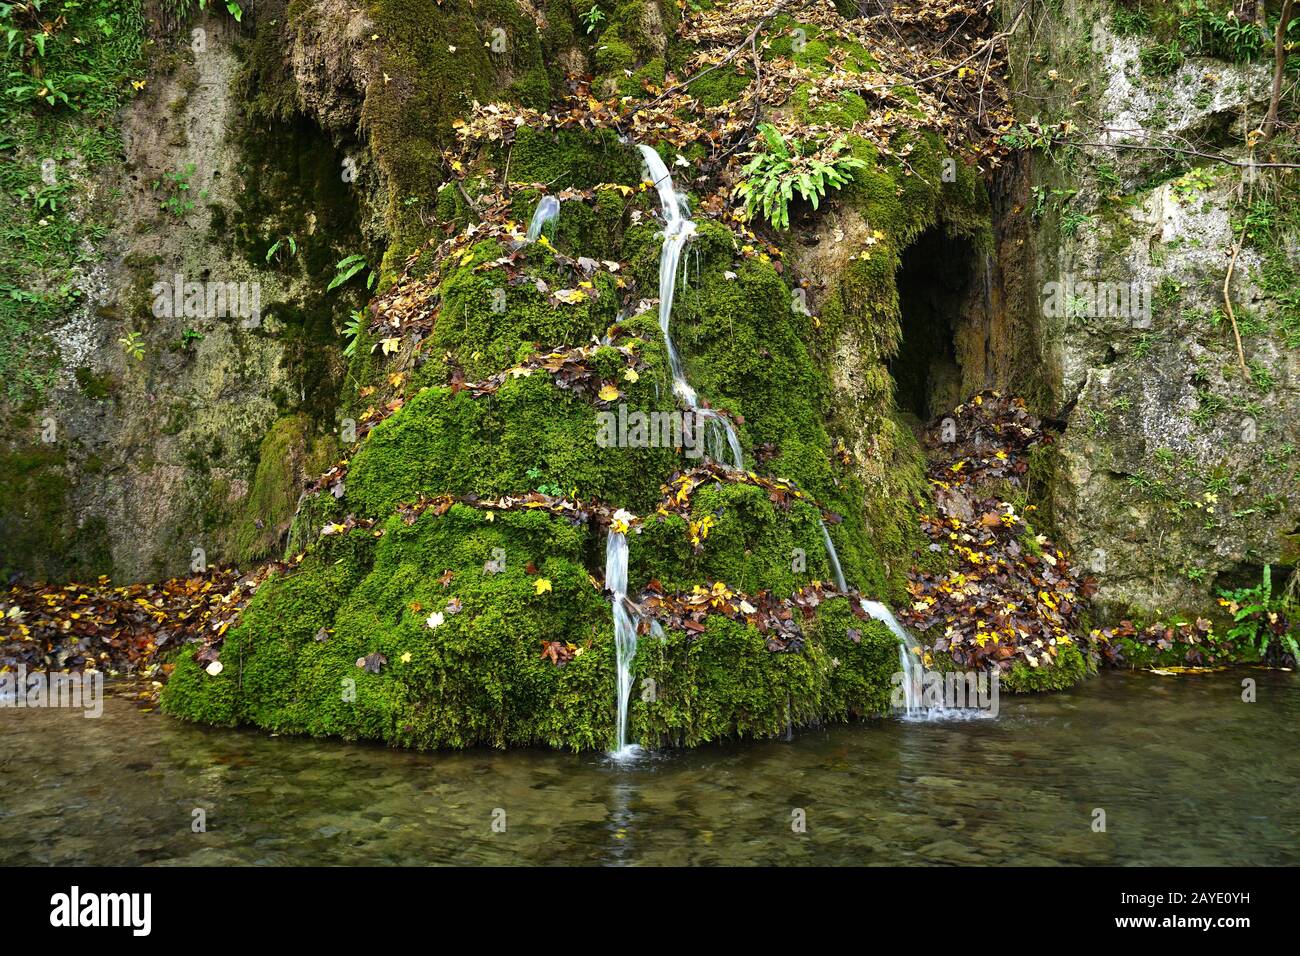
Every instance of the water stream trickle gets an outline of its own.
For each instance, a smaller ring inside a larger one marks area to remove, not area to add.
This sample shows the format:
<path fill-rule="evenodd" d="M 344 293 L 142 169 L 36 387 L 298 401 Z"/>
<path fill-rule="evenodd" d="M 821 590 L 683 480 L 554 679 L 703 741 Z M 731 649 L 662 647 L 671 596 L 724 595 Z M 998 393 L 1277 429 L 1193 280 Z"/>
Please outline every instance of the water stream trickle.
<path fill-rule="evenodd" d="M 847 585 L 834 544 L 824 520 L 819 519 L 819 524 L 827 554 L 838 589 L 842 593 L 847 592 Z"/>
<path fill-rule="evenodd" d="M 899 641 L 901 670 L 903 674 L 904 706 L 907 716 L 915 716 L 924 712 L 921 698 L 921 690 L 924 671 L 919 646 L 915 639 L 897 620 L 888 607 L 879 602 L 862 599 L 860 607 L 873 619 L 884 623 Z"/>
<path fill-rule="evenodd" d="M 612 601 L 615 638 L 617 674 L 617 735 L 616 748 L 612 755 L 616 759 L 625 759 L 634 755 L 641 749 L 627 741 L 629 698 L 632 680 L 631 667 L 637 648 L 637 621 L 631 610 L 626 594 L 628 585 L 628 542 L 624 533 L 611 530 L 607 536 L 606 552 L 605 585 L 612 594 Z"/>
<path fill-rule="evenodd" d="M 560 201 L 554 197 L 548 195 L 541 198 L 530 223 L 527 233 L 527 243 L 535 242 L 541 234 L 542 230 L 547 223 L 558 218 L 560 211 Z"/>
<path fill-rule="evenodd" d="M 671 175 L 658 153 L 648 145 L 637 146 L 660 200 L 664 222 L 664 236 L 659 265 L 659 300 L 658 317 L 669 358 L 675 393 L 689 410 L 694 411 L 706 430 L 705 437 L 706 451 L 710 457 L 726 463 L 735 470 L 744 470 L 743 454 L 733 425 L 727 417 L 711 409 L 701 409 L 696 391 L 686 379 L 681 361 L 670 332 L 670 325 L 679 267 L 687 244 L 696 231 L 685 198 L 674 190 Z M 723 438 L 730 460 L 723 456 Z"/>

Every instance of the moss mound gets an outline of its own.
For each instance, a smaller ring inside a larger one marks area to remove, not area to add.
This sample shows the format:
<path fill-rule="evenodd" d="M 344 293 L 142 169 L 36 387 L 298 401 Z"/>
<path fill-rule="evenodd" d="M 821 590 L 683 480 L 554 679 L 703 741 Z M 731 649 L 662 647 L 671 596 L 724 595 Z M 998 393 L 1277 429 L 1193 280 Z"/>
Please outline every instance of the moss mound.
<path fill-rule="evenodd" d="M 601 581 L 609 514 L 621 508 L 635 515 L 629 539 L 629 593 L 701 594 L 718 584 L 768 602 L 816 592 L 834 576 L 823 540 L 827 528 L 850 586 L 888 602 L 905 598 L 906 571 L 924 542 L 916 519 L 929 494 L 921 449 L 894 415 L 887 362 L 900 338 L 896 277 L 901 249 L 934 224 L 969 237 L 988 235 L 988 201 L 972 170 L 947 178 L 938 137 L 914 136 L 902 165 L 855 136 L 851 152 L 867 164 L 837 200 L 869 229 L 874 251 L 836 263 L 815 319 L 791 287 L 796 248 L 781 251 L 693 195 L 696 228 L 679 279 L 671 329 L 688 380 L 711 409 L 733 422 L 749 474 L 714 477 L 681 496 L 674 477 L 699 463 L 678 446 L 606 447 L 597 440 L 600 413 L 672 413 L 679 410 L 653 300 L 662 241 L 655 192 L 642 187 L 635 149 L 609 128 L 536 116 L 453 160 L 457 181 L 437 186 L 471 101 L 500 95 L 535 109 L 560 99 L 559 77 L 547 58 L 584 47 L 575 10 L 547 3 L 547 27 L 534 38 L 517 10 L 500 12 L 514 52 L 499 63 L 464 5 L 450 2 L 402 43 L 391 38 L 408 27 L 400 2 L 374 0 L 371 11 L 385 38 L 380 61 L 393 82 L 368 92 L 363 115 L 379 165 L 393 185 L 385 274 L 427 238 L 429 209 L 464 239 L 448 253 L 409 259 L 430 290 L 432 320 L 399 345 L 400 375 L 372 347 L 388 335 L 383 312 L 359 342 L 350 375 L 399 409 L 368 430 L 336 486 L 301 503 L 291 542 L 308 542 L 306 556 L 267 581 L 219 651 L 221 668 L 209 667 L 211 652 L 182 654 L 164 696 L 165 709 L 185 719 L 431 747 L 543 745 L 576 749 L 607 747 L 615 741 L 615 647 L 610 601 Z M 693 624 L 641 633 L 634 663 L 630 737 L 643 743 L 691 745 L 732 737 L 768 737 L 798 726 L 886 713 L 899 649 L 887 627 L 861 618 L 843 595 L 798 606 L 799 641 L 776 641 L 750 618 L 710 613 Z M 598 113 L 606 96 L 646 97 L 690 56 L 684 41 L 667 39 L 677 15 L 670 4 L 617 5 L 588 51 L 596 78 L 582 94 Z M 544 241 L 522 246 L 502 220 L 525 223 L 544 190 L 565 200 Z M 812 123 L 849 127 L 869 110 L 861 96 L 811 108 L 806 88 L 790 101 Z M 595 342 L 582 367 L 598 392 L 535 360 Z M 857 71 L 874 68 L 865 47 L 835 51 L 817 32 L 798 60 L 811 67 L 842 51 Z M 731 101 L 743 85 L 722 70 L 697 92 L 706 106 Z M 660 149 L 681 189 L 696 184 L 667 144 Z M 778 479 L 792 483 L 797 495 L 761 483 Z"/>

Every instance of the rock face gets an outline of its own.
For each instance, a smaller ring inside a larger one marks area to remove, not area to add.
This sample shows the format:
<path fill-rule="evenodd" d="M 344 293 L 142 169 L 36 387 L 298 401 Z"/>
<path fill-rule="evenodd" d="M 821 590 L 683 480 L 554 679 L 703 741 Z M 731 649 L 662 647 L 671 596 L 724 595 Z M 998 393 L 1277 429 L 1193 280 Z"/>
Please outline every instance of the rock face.
<path fill-rule="evenodd" d="M 341 180 L 342 160 L 328 139 L 307 123 L 267 125 L 249 110 L 242 83 L 249 42 L 228 18 L 195 20 L 192 41 L 155 60 L 141 91 L 119 114 L 121 155 L 92 174 L 74 166 L 76 219 L 85 232 L 84 254 L 72 272 L 77 304 L 48 329 L 57 371 L 48 389 L 28 400 L 33 427 L 9 439 L 13 472 L 3 489 L 4 571 L 41 579 L 91 578 L 105 572 L 122 581 L 157 578 L 220 561 L 245 563 L 279 553 L 283 541 L 267 529 L 286 530 L 301 481 L 334 457 L 334 409 L 342 367 L 334 325 L 363 298 L 359 290 L 321 296 L 335 262 L 351 251 L 363 198 Z M 138 341 L 139 357 L 119 341 Z"/>
<path fill-rule="evenodd" d="M 1294 301 L 1295 236 L 1274 209 L 1262 179 L 1249 169 L 1195 155 L 1127 148 L 1167 144 L 1248 164 L 1244 139 L 1266 110 L 1270 73 L 1267 62 L 1241 63 L 1190 55 L 1168 74 L 1149 66 L 1145 51 L 1163 41 L 1149 23 L 1134 36 L 1118 29 L 1111 4 L 1075 3 L 1036 44 L 1023 39 L 1012 63 L 1023 62 L 1035 99 L 1027 97 L 1022 116 L 1074 120 L 1074 140 L 1098 145 L 1065 148 L 1053 164 L 1037 164 L 1024 197 L 1036 234 L 1020 261 L 1035 281 L 1017 304 L 1022 313 L 1041 312 L 1040 362 L 1050 386 L 1045 410 L 1068 409 L 1049 495 L 1058 534 L 1090 565 L 1101 586 L 1095 602 L 1101 618 L 1210 614 L 1216 588 L 1258 583 L 1262 564 L 1294 565 L 1300 506 L 1296 493 L 1296 449 L 1300 439 L 1300 362 Z M 1231 262 L 1230 296 L 1242 339 L 1244 372 L 1224 300 L 1224 282 Z M 1242 243 L 1243 218 L 1249 208 L 1256 220 Z"/>

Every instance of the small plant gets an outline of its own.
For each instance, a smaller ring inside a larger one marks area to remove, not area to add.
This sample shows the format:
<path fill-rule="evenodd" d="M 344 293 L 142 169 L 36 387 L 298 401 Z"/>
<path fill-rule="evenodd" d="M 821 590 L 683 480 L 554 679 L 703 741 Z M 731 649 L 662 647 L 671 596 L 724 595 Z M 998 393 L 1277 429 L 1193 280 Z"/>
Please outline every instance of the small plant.
<path fill-rule="evenodd" d="M 593 4 L 590 9 L 580 15 L 580 19 L 586 27 L 586 33 L 591 34 L 596 30 L 600 23 L 606 19 L 605 14 L 601 11 L 597 5 Z"/>
<path fill-rule="evenodd" d="M 1276 384 L 1274 376 L 1269 368 L 1257 360 L 1249 362 L 1249 375 L 1252 386 L 1258 390 L 1266 393 L 1272 390 Z"/>
<path fill-rule="evenodd" d="M 345 283 L 360 272 L 369 268 L 366 258 L 360 254 L 352 254 L 337 263 L 335 269 L 335 275 L 327 287 L 326 292 L 331 291 Z M 366 283 L 367 289 L 373 289 L 377 278 L 376 274 L 371 271 Z"/>
<path fill-rule="evenodd" d="M 760 212 L 777 229 L 789 227 L 789 205 L 796 192 L 816 209 L 829 188 L 840 188 L 852 181 L 852 170 L 864 167 L 866 163 L 854 157 L 841 155 L 848 147 L 847 140 L 840 138 L 821 148 L 811 141 L 786 141 L 780 132 L 771 124 L 760 124 L 759 131 L 767 149 L 756 153 L 743 170 L 745 176 L 732 193 L 744 200 L 747 214 L 751 217 Z"/>
<path fill-rule="evenodd" d="M 187 328 L 182 332 L 181 346 L 183 350 L 188 350 L 192 344 L 196 344 L 205 338 L 204 334 L 191 328 Z"/>
<path fill-rule="evenodd" d="M 1197 0 L 1184 6 L 1179 26 L 1179 37 L 1189 54 L 1210 56 L 1235 62 L 1244 62 L 1252 60 L 1261 54 L 1266 46 L 1266 39 L 1259 27 L 1248 19 L 1222 14 L 1209 9 L 1203 0 Z"/>
<path fill-rule="evenodd" d="M 1067 210 L 1062 213 L 1060 228 L 1063 235 L 1069 238 L 1077 237 L 1081 228 L 1086 225 L 1092 225 L 1092 217 L 1075 210 Z"/>
<path fill-rule="evenodd" d="M 196 170 L 195 164 L 190 163 L 180 170 L 166 170 L 160 178 L 152 183 L 152 188 L 156 191 L 163 191 L 164 197 L 160 203 L 160 208 L 175 218 L 182 219 L 194 208 L 194 202 L 188 197 L 191 186 L 189 180 Z"/>
<path fill-rule="evenodd" d="M 1287 655 L 1294 661 L 1300 658 L 1300 646 L 1297 641 L 1298 633 L 1291 619 L 1295 611 L 1294 601 L 1287 591 L 1275 596 L 1273 592 L 1271 566 L 1264 565 L 1261 583 L 1252 587 L 1230 590 L 1220 589 L 1219 603 L 1233 615 L 1234 625 L 1228 632 L 1228 637 L 1243 642 L 1258 654 L 1260 660 L 1277 665 L 1283 664 Z"/>
<path fill-rule="evenodd" d="M 1206 189 L 1211 188 L 1214 184 L 1214 175 L 1209 169 L 1199 167 L 1190 170 L 1171 183 L 1171 189 L 1178 202 L 1185 203 L 1193 199 Z"/>
<path fill-rule="evenodd" d="M 138 361 L 142 360 L 145 352 L 145 346 L 141 334 L 135 330 L 127 333 L 126 337 L 118 339 L 118 343 L 122 348 L 124 353 Z"/>
<path fill-rule="evenodd" d="M 57 213 L 67 194 L 72 188 L 71 181 L 63 180 L 53 185 L 32 186 L 33 204 L 37 213 Z"/>
<path fill-rule="evenodd" d="M 164 6 L 176 23 L 183 23 L 191 13 L 191 5 L 194 0 L 164 0 Z M 221 4 L 237 22 L 242 22 L 242 6 L 235 0 L 221 0 Z M 198 10 L 206 10 L 208 0 L 197 0 Z"/>
<path fill-rule="evenodd" d="M 1149 32 L 1150 24 L 1145 12 L 1140 9 L 1129 9 L 1121 6 L 1117 6 L 1111 11 L 1112 25 L 1116 33 L 1128 36 L 1138 36 Z"/>
<path fill-rule="evenodd" d="M 1108 164 L 1100 164 L 1096 170 L 1097 184 L 1101 192 L 1109 197 L 1119 196 L 1123 191 L 1123 180 L 1113 167 Z"/>
<path fill-rule="evenodd" d="M 270 263 L 275 256 L 287 247 L 289 256 L 295 256 L 297 252 L 296 240 L 293 236 L 279 237 L 269 248 L 265 257 L 265 262 Z"/>
<path fill-rule="evenodd" d="M 343 353 L 348 358 L 355 354 L 361 336 L 366 330 L 368 320 L 364 309 L 356 309 L 351 312 L 342 333 L 348 341 Z"/>
<path fill-rule="evenodd" d="M 527 470 L 526 475 L 530 481 L 536 483 L 535 488 L 539 493 L 554 497 L 564 497 L 564 490 L 559 486 L 553 483 L 537 483 L 541 478 L 545 476 L 541 469 L 534 467 Z"/>
<path fill-rule="evenodd" d="M 1144 74 L 1150 76 L 1167 76 L 1177 71 L 1184 61 L 1184 53 L 1176 40 L 1171 40 L 1165 44 L 1152 44 L 1144 46 L 1139 53 L 1139 63 Z"/>

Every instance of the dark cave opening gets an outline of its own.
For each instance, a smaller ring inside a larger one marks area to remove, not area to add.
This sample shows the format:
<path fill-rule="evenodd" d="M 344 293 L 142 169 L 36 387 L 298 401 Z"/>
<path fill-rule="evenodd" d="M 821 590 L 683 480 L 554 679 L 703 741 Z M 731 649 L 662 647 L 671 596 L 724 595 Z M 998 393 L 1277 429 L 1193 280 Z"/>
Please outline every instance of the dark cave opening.
<path fill-rule="evenodd" d="M 987 308 L 987 291 L 982 295 L 973 286 L 985 273 L 974 245 L 964 238 L 950 236 L 939 226 L 926 231 L 904 251 L 897 277 L 900 307 L 901 340 L 896 354 L 887 364 L 895 383 L 895 399 L 898 410 L 926 421 L 951 409 L 967 397 L 963 392 L 963 370 L 958 337 L 965 311 L 978 303 Z"/>

